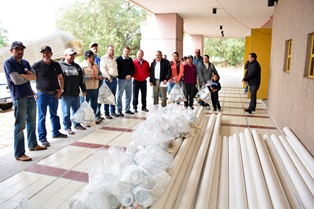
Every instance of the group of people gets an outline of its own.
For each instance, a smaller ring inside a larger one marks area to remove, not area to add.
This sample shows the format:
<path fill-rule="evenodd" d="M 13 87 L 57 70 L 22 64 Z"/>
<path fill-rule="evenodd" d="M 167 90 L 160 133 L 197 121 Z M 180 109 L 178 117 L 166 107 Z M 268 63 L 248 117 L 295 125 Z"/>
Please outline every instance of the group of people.
<path fill-rule="evenodd" d="M 221 110 L 218 95 L 220 89 L 219 76 L 215 66 L 209 62 L 209 56 L 200 57 L 200 49 L 195 50 L 195 56 L 190 56 L 180 59 L 178 51 L 173 53 L 171 62 L 163 58 L 161 51 L 156 51 L 156 57 L 150 65 L 144 58 L 144 50 L 138 50 L 134 61 L 129 55 L 130 49 L 127 45 L 123 49 L 122 55 L 115 58 L 114 46 L 108 45 L 106 54 L 99 59 L 98 54 L 98 43 L 90 43 L 90 49 L 84 52 L 85 60 L 79 65 L 74 61 L 77 54 L 71 47 L 64 51 L 64 57 L 60 62 L 52 61 L 53 52 L 50 46 L 42 46 L 40 50 L 42 59 L 31 66 L 28 61 L 23 58 L 25 47 L 21 41 L 16 41 L 11 44 L 12 57 L 5 61 L 4 68 L 13 101 L 15 121 L 14 128 L 14 155 L 17 160 L 26 161 L 33 160 L 25 154 L 24 135 L 23 131 L 26 126 L 28 146 L 30 151 L 44 150 L 51 145 L 47 140 L 46 117 L 48 106 L 52 129 L 52 138 L 67 138 L 68 134 L 73 136 L 72 123 L 75 130 L 87 130 L 83 125 L 70 119 L 72 115 L 80 108 L 80 104 L 85 100 L 89 103 L 94 112 L 97 125 L 105 118 L 101 116 L 101 104 L 97 103 L 99 88 L 106 83 L 116 99 L 116 105 L 110 104 L 103 104 L 104 116 L 108 119 L 115 117 L 122 117 L 126 114 L 133 114 L 138 112 L 138 97 L 141 90 L 141 110 L 147 113 L 147 79 L 153 90 L 154 105 L 159 104 L 159 95 L 162 99 L 161 106 L 165 107 L 167 103 L 167 88 L 169 93 L 176 83 L 183 87 L 186 100 L 184 107 L 193 109 L 193 105 L 196 85 L 208 87 L 211 93 L 214 111 Z M 61 100 L 62 120 L 66 134 L 61 133 L 60 119 L 57 113 L 60 99 Z M 32 80 L 36 81 L 37 94 L 33 91 L 30 84 Z M 38 112 L 37 127 L 38 138 L 42 145 L 38 145 L 36 131 L 36 112 Z M 122 97 L 125 93 L 125 107 L 123 112 Z M 250 74 L 245 77 L 244 81 L 249 80 Z M 256 107 L 250 106 L 250 111 L 254 111 Z M 131 109 L 131 101 L 132 99 L 133 113 Z"/>

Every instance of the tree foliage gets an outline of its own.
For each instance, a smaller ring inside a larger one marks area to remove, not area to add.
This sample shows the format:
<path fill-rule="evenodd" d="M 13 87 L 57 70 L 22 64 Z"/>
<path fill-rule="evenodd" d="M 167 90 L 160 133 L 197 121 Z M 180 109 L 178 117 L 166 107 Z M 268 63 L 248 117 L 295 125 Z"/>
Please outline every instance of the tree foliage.
<path fill-rule="evenodd" d="M 7 46 L 8 40 L 7 34 L 7 30 L 6 30 L 1 27 L 1 22 L 0 25 L 0 48 Z"/>
<path fill-rule="evenodd" d="M 72 33 L 76 38 L 82 42 L 84 50 L 88 50 L 90 42 L 97 42 L 99 45 L 99 55 L 101 56 L 106 53 L 108 45 L 112 45 L 115 47 L 116 55 L 122 53 L 123 46 L 128 45 L 131 49 L 131 54 L 135 54 L 140 47 L 140 40 L 141 36 L 140 31 L 140 22 L 146 19 L 146 11 L 126 0 L 97 0 L 79 1 L 77 0 L 75 4 L 69 7 L 62 9 L 57 20 L 56 24 L 58 28 L 64 31 Z"/>
<path fill-rule="evenodd" d="M 204 41 L 204 54 L 208 54 L 211 59 L 212 60 L 217 63 L 222 63 L 226 68 L 227 66 L 228 65 L 235 66 L 244 62 L 245 42 L 244 38 L 206 38 Z"/>

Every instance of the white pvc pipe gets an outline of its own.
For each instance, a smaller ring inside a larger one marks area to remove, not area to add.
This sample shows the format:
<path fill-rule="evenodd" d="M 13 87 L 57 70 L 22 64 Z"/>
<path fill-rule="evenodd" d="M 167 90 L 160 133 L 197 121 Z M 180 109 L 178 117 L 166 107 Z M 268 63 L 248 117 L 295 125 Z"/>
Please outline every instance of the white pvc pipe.
<path fill-rule="evenodd" d="M 293 150 L 287 141 L 287 139 L 282 136 L 278 136 L 286 150 L 290 157 L 304 181 L 310 191 L 312 195 L 313 197 L 314 195 L 314 181 L 311 177 L 302 163 Z"/>
<path fill-rule="evenodd" d="M 255 147 L 255 145 L 250 132 L 249 133 L 249 129 L 245 129 L 245 136 L 247 140 L 248 151 L 250 159 L 252 171 L 254 173 L 253 177 L 256 190 L 258 205 L 259 208 L 264 209 L 271 209 L 272 207 L 271 201 L 268 193 L 266 184 L 261 167 L 257 153 Z"/>
<path fill-rule="evenodd" d="M 290 205 L 292 209 L 304 209 L 304 207 L 300 198 L 292 182 L 284 165 L 283 164 L 282 160 L 279 155 L 278 152 L 275 147 L 273 142 L 269 136 L 270 135 L 265 134 L 264 137 L 263 137 L 275 167 L 286 195 Z"/>
<path fill-rule="evenodd" d="M 210 198 L 209 202 L 208 209 L 217 209 L 218 203 L 219 182 L 220 171 L 221 161 L 222 141 L 222 136 L 219 136 L 218 139 L 217 151 L 217 155 L 215 165 L 214 172 L 213 183 L 212 185 Z"/>
<path fill-rule="evenodd" d="M 204 161 L 209 146 L 210 140 L 210 136 L 212 132 L 212 126 L 208 125 L 207 125 L 205 134 L 198 154 L 195 161 L 192 171 L 190 175 L 184 192 L 179 206 L 178 208 L 183 209 L 192 209 L 194 205 L 197 190 Z"/>
<path fill-rule="evenodd" d="M 216 160 L 218 146 L 219 132 L 221 120 L 221 114 L 220 112 L 217 116 L 209 148 L 206 161 L 204 163 L 204 169 L 203 167 L 204 172 L 202 177 L 202 181 L 200 183 L 198 195 L 196 199 L 195 207 L 193 208 L 198 209 L 208 208 L 210 197 L 212 195 L 211 192 L 213 181 L 214 172 Z"/>
<path fill-rule="evenodd" d="M 236 197 L 236 205 L 232 206 L 239 209 L 244 209 L 248 208 L 246 194 L 244 177 L 242 161 L 239 138 L 237 134 L 234 134 L 233 137 L 234 154 L 235 172 L 233 175 L 235 176 L 235 181 L 236 193 L 234 194 Z"/>
<path fill-rule="evenodd" d="M 228 154 L 229 146 L 229 142 L 227 137 L 225 136 L 224 135 L 223 140 L 221 158 L 220 176 L 219 183 L 218 200 L 218 204 L 217 208 L 220 209 L 229 209 L 229 197 L 228 193 L 229 183 L 228 176 L 229 178 L 229 152 Z"/>
<path fill-rule="evenodd" d="M 294 149 L 299 158 L 304 165 L 305 167 L 308 171 L 312 178 L 313 180 L 314 178 L 314 159 L 312 155 L 309 152 L 303 145 L 300 141 L 288 127 L 284 127 L 283 130 L 284 132 L 287 136 L 288 141 L 293 149 Z"/>
<path fill-rule="evenodd" d="M 235 153 L 234 149 L 235 149 L 233 145 L 233 136 L 229 136 L 229 157 L 229 180 L 228 178 L 229 186 L 229 207 L 234 207 L 236 204 L 236 196 L 235 194 L 237 193 L 235 183 L 236 179 L 234 174 L 235 170 L 235 166 L 234 151 Z"/>
<path fill-rule="evenodd" d="M 253 137 L 256 147 L 260 161 L 263 171 L 270 196 L 274 209 L 289 209 L 290 207 L 289 203 L 283 189 L 274 167 L 274 166 L 271 161 L 269 154 L 265 145 L 259 136 L 256 130 L 252 130 Z"/>
<path fill-rule="evenodd" d="M 244 175 L 245 180 L 246 190 L 247 196 L 248 208 L 251 208 L 258 209 L 257 199 L 255 186 L 253 176 L 252 169 L 250 164 L 251 164 L 248 152 L 246 139 L 244 134 L 242 131 L 239 135 L 240 141 L 242 158 Z"/>
<path fill-rule="evenodd" d="M 311 193 L 305 184 L 302 178 L 288 155 L 279 139 L 276 135 L 272 134 L 271 137 L 272 140 L 282 160 L 284 165 L 287 170 L 290 177 L 301 199 L 303 204 L 304 204 L 305 208 L 313 208 L 314 206 L 314 198 L 311 194 Z"/>

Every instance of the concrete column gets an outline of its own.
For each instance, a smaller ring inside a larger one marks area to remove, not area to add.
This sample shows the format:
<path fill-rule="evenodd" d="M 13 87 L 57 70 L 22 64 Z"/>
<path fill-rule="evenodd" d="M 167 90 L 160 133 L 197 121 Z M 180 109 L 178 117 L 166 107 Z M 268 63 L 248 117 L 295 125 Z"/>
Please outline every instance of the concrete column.
<path fill-rule="evenodd" d="M 173 52 L 177 51 L 182 58 L 183 52 L 183 19 L 177 14 L 152 14 L 148 15 L 146 21 L 141 23 L 141 49 L 144 50 L 144 57 L 147 61 L 152 62 L 155 57 L 155 52 L 158 50 L 162 51 L 162 53 L 167 55 L 169 60 L 173 59 L 171 56 Z"/>
<path fill-rule="evenodd" d="M 193 55 L 194 56 L 195 49 L 199 49 L 201 50 L 201 54 L 203 57 L 204 41 L 204 36 L 202 35 L 186 35 L 184 38 L 184 54 L 185 56 L 189 55 Z"/>

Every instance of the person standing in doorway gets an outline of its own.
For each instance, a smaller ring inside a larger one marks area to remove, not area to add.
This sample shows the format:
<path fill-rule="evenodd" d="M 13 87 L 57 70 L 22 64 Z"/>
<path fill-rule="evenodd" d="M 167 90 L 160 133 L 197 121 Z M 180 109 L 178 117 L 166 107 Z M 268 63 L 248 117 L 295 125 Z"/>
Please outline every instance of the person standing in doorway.
<path fill-rule="evenodd" d="M 18 41 L 14 41 L 11 45 L 10 53 L 12 53 L 12 57 L 6 60 L 4 64 L 4 68 L 8 86 L 9 86 L 11 95 L 13 101 L 15 122 L 14 127 L 14 155 L 16 160 L 25 161 L 30 161 L 33 159 L 25 154 L 24 130 L 27 126 L 27 136 L 28 146 L 30 151 L 44 150 L 48 148 L 41 146 L 37 145 L 36 128 L 36 102 L 34 98 L 35 94 L 32 89 L 30 83 L 31 80 L 36 80 L 36 75 L 32 70 L 29 62 L 23 59 L 24 51 L 25 47 L 22 42 Z"/>
<path fill-rule="evenodd" d="M 146 80 L 150 75 L 150 68 L 149 63 L 145 60 L 143 58 L 144 54 L 143 50 L 139 50 L 137 53 L 137 57 L 138 58 L 133 61 L 134 66 L 133 83 L 133 109 L 135 113 L 137 113 L 138 99 L 139 90 L 141 91 L 141 95 L 142 111 L 147 112 L 149 111 L 146 106 L 147 106 L 146 98 L 147 96 L 147 84 Z"/>
<path fill-rule="evenodd" d="M 256 110 L 256 104 L 257 92 L 259 88 L 261 80 L 261 68 L 259 63 L 257 60 L 257 55 L 254 53 L 249 53 L 249 57 L 248 59 L 249 63 L 245 76 L 242 80 L 242 82 L 248 82 L 251 98 L 250 102 L 249 107 L 244 109 L 244 111 L 250 113 L 248 114 L 252 114 L 253 113 L 251 112 Z"/>
<path fill-rule="evenodd" d="M 64 90 L 61 102 L 64 128 L 67 133 L 73 135 L 74 133 L 71 128 L 71 121 L 70 117 L 71 117 L 70 109 L 72 108 L 72 116 L 79 109 L 80 105 L 80 88 L 84 96 L 86 96 L 86 87 L 83 81 L 83 73 L 81 68 L 78 64 L 74 62 L 75 57 L 77 53 L 71 48 L 69 48 L 64 51 L 64 59 L 59 62 L 63 72 L 64 78 Z M 74 128 L 77 130 L 85 130 L 87 129 L 80 124 L 81 123 L 73 122 Z"/>
<path fill-rule="evenodd" d="M 134 66 L 132 58 L 129 57 L 130 49 L 127 45 L 123 49 L 123 54 L 116 59 L 118 70 L 118 84 L 117 101 L 118 115 L 122 117 L 123 116 L 122 111 L 122 96 L 125 91 L 125 113 L 128 114 L 135 114 L 130 110 L 130 106 L 132 94 L 132 77 L 134 73 Z"/>
<path fill-rule="evenodd" d="M 166 103 L 167 99 L 167 83 L 171 76 L 172 75 L 171 70 L 170 64 L 168 60 L 164 60 L 162 57 L 162 52 L 160 51 L 156 51 L 156 56 L 155 60 L 151 63 L 150 72 L 150 86 L 153 86 L 154 101 L 154 105 L 158 105 L 158 98 L 159 92 L 161 92 L 162 100 L 162 107 L 164 107 L 168 104 Z"/>
<path fill-rule="evenodd" d="M 61 67 L 59 63 L 52 60 L 51 58 L 53 54 L 50 45 L 41 47 L 42 60 L 38 61 L 31 66 L 35 70 L 37 78 L 36 82 L 37 94 L 38 127 L 38 137 L 43 146 L 51 146 L 46 137 L 47 133 L 46 128 L 46 121 L 47 107 L 49 107 L 51 125 L 52 127 L 52 138 L 67 138 L 67 135 L 60 133 L 61 126 L 60 123 L 60 119 L 57 113 L 59 103 L 59 99 L 61 99 L 64 89 L 64 81 Z"/>

